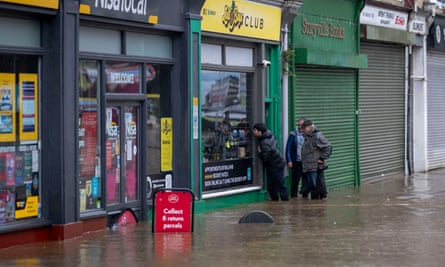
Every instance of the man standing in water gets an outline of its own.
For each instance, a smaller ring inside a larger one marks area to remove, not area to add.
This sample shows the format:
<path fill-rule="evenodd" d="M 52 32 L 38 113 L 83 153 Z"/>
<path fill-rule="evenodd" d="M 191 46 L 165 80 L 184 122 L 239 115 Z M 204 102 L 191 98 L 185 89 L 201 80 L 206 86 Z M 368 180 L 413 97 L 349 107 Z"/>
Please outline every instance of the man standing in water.
<path fill-rule="evenodd" d="M 330 156 L 332 149 L 330 142 L 325 138 L 321 131 L 314 126 L 311 120 L 305 120 L 302 125 L 302 132 L 303 130 L 305 140 L 301 151 L 303 172 L 306 173 L 307 180 L 311 193 L 311 199 L 318 199 L 327 200 L 327 191 L 325 182 L 324 171 L 327 167 L 327 163 L 326 161 Z"/>
<path fill-rule="evenodd" d="M 260 158 L 261 159 L 266 170 L 267 178 L 267 188 L 270 196 L 273 201 L 278 201 L 280 196 L 282 201 L 289 201 L 289 196 L 288 191 L 284 179 L 284 172 L 285 162 L 280 153 L 278 149 L 278 145 L 277 141 L 275 137 L 270 130 L 269 131 L 264 123 L 258 123 L 253 126 L 253 133 L 258 140 L 258 146 L 257 150 Z"/>

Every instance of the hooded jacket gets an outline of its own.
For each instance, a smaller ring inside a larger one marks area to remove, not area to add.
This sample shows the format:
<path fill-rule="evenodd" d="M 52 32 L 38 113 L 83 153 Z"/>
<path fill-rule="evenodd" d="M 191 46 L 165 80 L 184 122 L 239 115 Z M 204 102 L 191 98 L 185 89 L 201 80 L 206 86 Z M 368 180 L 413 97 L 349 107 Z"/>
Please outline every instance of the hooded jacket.
<path fill-rule="evenodd" d="M 316 171 L 319 169 L 324 169 L 328 167 L 326 161 L 329 157 L 332 151 L 332 147 L 330 143 L 318 129 L 314 125 L 312 132 L 308 134 L 304 134 L 305 141 L 302 147 L 301 153 L 302 161 L 303 172 Z M 321 166 L 316 162 L 320 159 L 325 163 Z"/>
<path fill-rule="evenodd" d="M 304 138 L 302 133 L 297 129 L 299 128 L 295 128 L 292 132 L 290 132 L 286 145 L 286 154 L 285 154 L 287 163 L 288 162 L 301 162 L 301 148 L 304 142 Z"/>
<path fill-rule="evenodd" d="M 263 165 L 267 168 L 275 169 L 279 169 L 284 168 L 285 162 L 280 153 L 278 149 L 278 144 L 276 139 L 270 130 L 265 131 L 258 139 L 261 152 L 259 152 L 259 158 L 263 161 Z"/>

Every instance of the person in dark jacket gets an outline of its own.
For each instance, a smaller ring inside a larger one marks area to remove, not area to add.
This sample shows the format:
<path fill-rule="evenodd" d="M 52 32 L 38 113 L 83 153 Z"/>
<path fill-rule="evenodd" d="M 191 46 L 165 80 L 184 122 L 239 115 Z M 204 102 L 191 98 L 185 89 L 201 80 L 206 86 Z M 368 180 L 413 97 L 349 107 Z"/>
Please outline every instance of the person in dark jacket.
<path fill-rule="evenodd" d="M 308 184 L 311 190 L 311 199 L 318 199 L 327 200 L 327 191 L 325 181 L 324 171 L 327 167 L 327 160 L 331 154 L 332 148 L 331 144 L 317 128 L 313 124 L 311 120 L 305 120 L 302 125 L 302 129 L 304 133 L 305 142 L 304 143 L 301 151 L 303 172 L 306 173 Z"/>
<path fill-rule="evenodd" d="M 303 198 L 307 198 L 309 192 L 305 176 L 302 171 L 301 150 L 304 142 L 304 138 L 301 129 L 302 124 L 305 120 L 302 118 L 300 118 L 297 123 L 297 127 L 292 131 L 289 134 L 286 145 L 286 160 L 287 164 L 291 171 L 292 184 L 291 187 L 291 197 L 297 197 L 299 192 L 298 189 L 301 178 L 301 188 L 300 193 L 302 194 Z"/>
<path fill-rule="evenodd" d="M 273 201 L 278 201 L 280 196 L 282 201 L 289 201 L 289 196 L 288 191 L 284 179 L 284 172 L 285 162 L 283 158 L 280 154 L 277 141 L 275 137 L 270 130 L 269 131 L 264 123 L 258 123 L 253 126 L 253 133 L 258 140 L 258 147 L 257 149 L 259 157 L 262 160 L 264 168 L 266 169 L 267 181 L 267 188 L 270 196 Z"/>

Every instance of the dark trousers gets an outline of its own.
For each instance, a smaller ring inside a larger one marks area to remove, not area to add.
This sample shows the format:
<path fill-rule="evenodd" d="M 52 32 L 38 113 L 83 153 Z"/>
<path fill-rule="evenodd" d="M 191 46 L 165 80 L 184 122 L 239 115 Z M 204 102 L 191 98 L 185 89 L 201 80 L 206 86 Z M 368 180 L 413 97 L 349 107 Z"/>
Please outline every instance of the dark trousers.
<path fill-rule="evenodd" d="M 323 198 L 327 196 L 327 191 L 324 172 L 323 170 L 320 170 L 316 171 L 311 171 L 306 173 L 310 192 L 311 192 L 311 199 L 316 199 Z"/>
<path fill-rule="evenodd" d="M 291 190 L 291 196 L 293 197 L 297 197 L 299 192 L 300 193 L 304 195 L 302 196 L 308 196 L 306 195 L 310 192 L 307 188 L 307 181 L 306 176 L 302 171 L 302 163 L 301 161 L 299 162 L 294 162 L 292 163 L 291 174 L 292 181 Z M 301 179 L 301 190 L 299 191 L 298 189 L 300 181 Z"/>
<path fill-rule="evenodd" d="M 325 179 L 324 170 L 318 170 L 317 175 L 318 176 L 317 183 L 317 190 L 319 194 L 320 198 L 328 197 L 327 196 L 327 192 L 326 183 Z"/>
<path fill-rule="evenodd" d="M 267 180 L 267 188 L 270 196 L 272 200 L 279 200 L 279 196 L 283 200 L 288 200 L 289 196 L 286 185 L 285 186 L 284 175 L 284 168 L 278 169 L 266 168 Z"/>

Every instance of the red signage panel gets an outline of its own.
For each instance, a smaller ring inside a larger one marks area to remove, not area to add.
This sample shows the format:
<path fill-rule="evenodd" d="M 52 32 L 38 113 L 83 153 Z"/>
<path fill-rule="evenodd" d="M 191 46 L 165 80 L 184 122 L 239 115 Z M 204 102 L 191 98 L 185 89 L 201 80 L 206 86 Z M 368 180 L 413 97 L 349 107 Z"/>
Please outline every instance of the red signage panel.
<path fill-rule="evenodd" d="M 191 193 L 187 191 L 159 191 L 161 192 L 156 192 L 154 202 L 154 232 L 191 232 L 193 220 L 192 216 L 193 204 L 193 197 Z"/>

